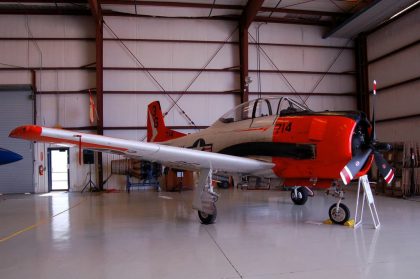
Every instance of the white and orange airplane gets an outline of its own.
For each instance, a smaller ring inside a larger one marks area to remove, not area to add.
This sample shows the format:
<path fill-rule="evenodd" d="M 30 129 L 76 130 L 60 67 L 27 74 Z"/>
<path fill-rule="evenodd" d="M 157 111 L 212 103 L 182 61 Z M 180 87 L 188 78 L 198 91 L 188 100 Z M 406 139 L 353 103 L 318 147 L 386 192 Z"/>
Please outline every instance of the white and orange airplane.
<path fill-rule="evenodd" d="M 199 182 L 194 197 L 193 208 L 198 210 L 199 219 L 205 224 L 214 223 L 217 213 L 215 204 L 218 196 L 214 191 L 212 184 L 212 173 L 235 174 L 245 176 L 254 176 L 268 178 L 282 178 L 285 186 L 294 186 L 290 196 L 295 204 L 304 204 L 313 193 L 308 187 L 329 188 L 341 178 L 344 184 L 367 173 L 374 158 L 382 175 L 389 184 L 393 177 L 393 170 L 379 153 L 379 149 L 387 149 L 376 141 L 374 129 L 363 112 L 315 112 L 291 98 L 281 97 L 279 98 L 261 98 L 244 103 L 236 107 L 217 120 L 212 126 L 197 133 L 187 135 L 166 128 L 159 102 L 155 101 L 148 106 L 147 142 L 128 140 L 32 125 L 18 127 L 11 132 L 9 136 L 27 140 L 72 145 L 96 151 L 122 154 L 128 157 L 160 163 L 165 166 L 199 172 Z M 350 218 L 350 212 L 342 202 L 342 187 L 338 185 L 339 200 L 330 207 L 329 215 L 333 222 L 343 224 Z"/>

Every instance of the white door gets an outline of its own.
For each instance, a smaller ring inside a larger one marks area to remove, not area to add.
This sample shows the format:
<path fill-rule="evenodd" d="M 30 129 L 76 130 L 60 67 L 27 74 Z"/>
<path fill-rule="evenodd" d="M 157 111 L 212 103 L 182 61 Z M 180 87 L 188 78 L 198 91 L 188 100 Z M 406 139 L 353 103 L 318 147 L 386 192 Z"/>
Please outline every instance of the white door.
<path fill-rule="evenodd" d="M 50 165 L 51 168 L 50 172 L 51 176 L 50 183 L 50 190 L 55 191 L 63 191 L 69 189 L 69 171 L 68 167 L 69 157 L 69 150 L 65 148 L 61 148 L 59 149 L 50 149 L 51 162 Z"/>

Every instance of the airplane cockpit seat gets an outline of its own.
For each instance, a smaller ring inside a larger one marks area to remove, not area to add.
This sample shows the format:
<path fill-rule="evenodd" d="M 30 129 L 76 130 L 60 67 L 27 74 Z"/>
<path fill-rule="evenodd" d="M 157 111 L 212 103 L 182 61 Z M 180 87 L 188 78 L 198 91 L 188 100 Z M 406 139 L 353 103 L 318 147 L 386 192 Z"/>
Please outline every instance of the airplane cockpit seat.
<path fill-rule="evenodd" d="M 297 109 L 292 107 L 287 107 L 289 108 L 280 111 L 280 116 L 283 116 L 293 114 L 299 111 Z"/>

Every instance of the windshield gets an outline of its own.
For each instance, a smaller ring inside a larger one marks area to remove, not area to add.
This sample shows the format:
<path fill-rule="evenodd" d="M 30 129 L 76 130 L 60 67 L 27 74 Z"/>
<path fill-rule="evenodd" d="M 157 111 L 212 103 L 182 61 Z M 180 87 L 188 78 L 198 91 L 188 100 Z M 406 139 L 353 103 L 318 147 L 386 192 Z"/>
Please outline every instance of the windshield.
<path fill-rule="evenodd" d="M 287 115 L 309 111 L 312 111 L 304 105 L 300 104 L 296 101 L 292 99 L 285 97 L 283 97 L 279 103 L 277 110 L 277 115 L 284 116 L 282 115 Z"/>
<path fill-rule="evenodd" d="M 275 115 L 275 116 L 279 115 L 280 116 L 293 114 L 305 112 L 311 110 L 305 106 L 290 98 L 284 97 L 280 97 L 278 98 L 271 98 L 257 99 L 241 104 L 233 109 L 224 114 L 219 120 L 224 123 L 228 123 L 240 121 L 255 118 Z"/>

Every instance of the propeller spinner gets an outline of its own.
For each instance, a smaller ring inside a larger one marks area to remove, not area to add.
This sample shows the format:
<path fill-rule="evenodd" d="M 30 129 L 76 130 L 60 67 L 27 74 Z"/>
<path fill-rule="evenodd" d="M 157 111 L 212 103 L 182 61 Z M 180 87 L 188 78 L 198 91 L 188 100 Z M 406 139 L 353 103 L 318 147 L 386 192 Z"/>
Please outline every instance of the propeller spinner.
<path fill-rule="evenodd" d="M 384 177 L 385 181 L 389 184 L 391 183 L 394 177 L 394 171 L 379 151 L 382 150 L 390 150 L 391 146 L 388 144 L 380 143 L 376 141 L 375 120 L 375 109 L 376 87 L 376 81 L 374 81 L 373 86 L 373 97 L 372 120 L 372 130 L 368 142 L 364 142 L 360 138 L 361 131 L 360 126 L 356 131 L 353 137 L 353 156 L 349 163 L 344 167 L 340 173 L 341 178 L 346 186 L 359 172 L 363 167 L 368 160 L 371 154 L 373 153 L 375 160 L 375 162 L 381 175 Z"/>

